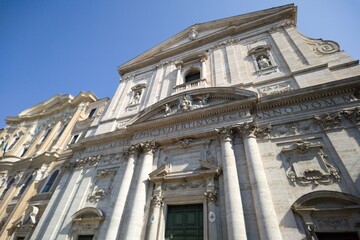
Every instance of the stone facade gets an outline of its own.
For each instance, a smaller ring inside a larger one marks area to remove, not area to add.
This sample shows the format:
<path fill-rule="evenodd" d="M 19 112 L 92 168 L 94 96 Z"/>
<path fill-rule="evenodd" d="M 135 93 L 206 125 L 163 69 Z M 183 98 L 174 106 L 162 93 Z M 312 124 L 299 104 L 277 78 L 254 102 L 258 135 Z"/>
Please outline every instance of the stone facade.
<path fill-rule="evenodd" d="M 118 70 L 122 79 L 112 99 L 97 121 L 91 124 L 84 138 L 69 146 L 73 154 L 63 166 L 64 171 L 58 185 L 30 239 L 185 239 L 184 235 L 199 239 L 325 239 L 330 235 L 359 240 L 360 224 L 360 164 L 359 130 L 360 84 L 360 68 L 357 62 L 341 50 L 336 42 L 305 37 L 296 28 L 296 7 L 292 4 L 252 13 L 194 25 L 121 66 Z"/>
<path fill-rule="evenodd" d="M 1 134 L 2 145 L 0 167 L 0 239 L 29 239 L 38 223 L 61 177 L 65 171 L 64 164 L 71 157 L 72 151 L 67 147 L 75 135 L 87 126 L 87 131 L 95 117 L 89 118 L 90 111 L 96 107 L 103 107 L 108 99 L 98 100 L 96 96 L 89 92 L 83 92 L 75 97 L 68 95 L 57 95 L 44 102 L 34 106 L 22 112 L 16 117 L 8 117 L 6 127 Z"/>

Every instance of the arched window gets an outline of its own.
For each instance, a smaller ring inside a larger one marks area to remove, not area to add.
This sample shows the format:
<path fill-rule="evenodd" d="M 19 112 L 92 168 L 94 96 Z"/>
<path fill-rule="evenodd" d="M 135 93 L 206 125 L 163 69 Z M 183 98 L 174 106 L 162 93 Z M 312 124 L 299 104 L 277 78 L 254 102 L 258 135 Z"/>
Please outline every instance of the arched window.
<path fill-rule="evenodd" d="M 191 69 L 190 71 L 186 73 L 185 78 L 185 83 L 187 83 L 195 80 L 199 80 L 200 78 L 200 71 L 197 69 Z"/>
<path fill-rule="evenodd" d="M 0 199 L 2 199 L 13 184 L 15 182 L 15 178 L 12 178 L 7 184 L 6 188 L 5 188 L 0 197 Z"/>
<path fill-rule="evenodd" d="M 28 178 L 21 188 L 18 194 L 18 196 L 21 196 L 25 191 L 31 181 L 33 177 L 32 175 L 29 177 Z"/>
<path fill-rule="evenodd" d="M 56 170 L 50 177 L 47 182 L 45 186 L 44 187 L 41 192 L 44 193 L 48 192 L 50 191 L 52 186 L 56 179 L 59 173 L 59 170 Z"/>

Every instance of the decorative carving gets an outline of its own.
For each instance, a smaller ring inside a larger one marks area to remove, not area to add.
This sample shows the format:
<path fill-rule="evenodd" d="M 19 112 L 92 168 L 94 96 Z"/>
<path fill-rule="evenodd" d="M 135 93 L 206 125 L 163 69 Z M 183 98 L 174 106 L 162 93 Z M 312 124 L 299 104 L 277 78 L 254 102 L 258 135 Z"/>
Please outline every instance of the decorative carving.
<path fill-rule="evenodd" d="M 302 135 L 308 133 L 317 131 L 320 128 L 317 124 L 316 126 L 312 120 L 310 121 L 298 122 L 294 123 L 276 126 L 272 126 L 272 131 L 271 133 L 273 137 L 281 137 L 298 135 Z"/>
<path fill-rule="evenodd" d="M 170 115 L 171 111 L 171 106 L 170 108 L 169 104 L 165 104 L 164 109 L 165 113 L 165 117 L 166 116 Z"/>
<path fill-rule="evenodd" d="M 92 190 L 91 194 L 89 194 L 87 200 L 92 203 L 96 203 L 101 200 L 105 198 L 105 197 L 110 194 L 109 193 L 106 189 L 96 189 Z"/>
<path fill-rule="evenodd" d="M 152 205 L 158 207 L 164 206 L 163 205 L 163 197 L 158 195 L 154 195 L 152 198 Z"/>
<path fill-rule="evenodd" d="M 266 126 L 260 127 L 257 126 L 256 123 L 252 122 L 253 123 L 244 123 L 236 126 L 239 131 L 244 135 L 246 136 L 260 138 L 265 138 L 270 136 L 271 129 L 271 125 L 270 124 Z"/>
<path fill-rule="evenodd" d="M 208 202 L 208 203 L 215 202 L 216 202 L 217 198 L 217 192 L 213 191 L 208 191 L 204 192 L 204 194 Z"/>
<path fill-rule="evenodd" d="M 279 29 L 284 28 L 289 28 L 295 26 L 294 22 L 290 20 L 286 22 L 275 26 L 272 26 L 269 30 L 270 33 L 274 33 L 278 31 Z"/>
<path fill-rule="evenodd" d="M 215 130 L 221 137 L 222 138 L 227 139 L 225 138 L 229 138 L 231 139 L 234 133 L 233 127 L 223 127 L 221 128 L 216 128 Z"/>
<path fill-rule="evenodd" d="M 216 50 L 220 48 L 228 46 L 233 45 L 239 44 L 241 40 L 240 39 L 240 38 L 236 39 L 231 39 L 217 43 L 210 48 L 210 50 Z"/>
<path fill-rule="evenodd" d="M 137 154 L 141 149 L 141 148 L 140 144 L 135 144 L 130 146 L 129 146 L 125 155 L 127 155 L 128 156 Z"/>
<path fill-rule="evenodd" d="M 117 172 L 115 168 L 110 168 L 112 169 L 102 169 L 97 171 L 95 181 L 91 187 L 90 186 L 89 193 L 87 198 L 87 202 L 88 201 L 92 203 L 96 203 L 101 200 L 102 200 L 111 194 L 112 184 L 114 177 L 115 176 Z"/>
<path fill-rule="evenodd" d="M 186 94 L 182 96 L 179 100 L 179 109 L 183 111 L 187 111 L 192 110 L 192 97 Z"/>
<path fill-rule="evenodd" d="M 183 149 L 189 149 L 192 141 L 192 139 L 184 139 L 178 142 L 181 146 Z"/>
<path fill-rule="evenodd" d="M 100 169 L 102 170 L 98 170 L 96 176 L 98 178 L 104 178 L 113 177 L 117 172 L 116 170 L 112 169 Z"/>
<path fill-rule="evenodd" d="M 326 113 L 326 114 L 321 116 L 319 115 L 314 115 L 314 118 L 315 122 L 319 124 L 324 130 L 332 128 L 339 127 L 341 124 L 341 116 L 340 112 L 336 112 L 338 113 L 331 113 L 333 114 Z"/>
<path fill-rule="evenodd" d="M 356 125 L 360 123 L 360 107 L 357 107 L 351 110 L 345 110 L 342 112 L 345 116 L 346 118 L 350 120 L 355 124 L 356 124 Z"/>
<path fill-rule="evenodd" d="M 164 188 L 165 192 L 168 189 L 172 190 L 183 189 L 190 188 L 194 188 L 205 187 L 205 181 L 192 182 L 188 182 L 185 178 L 181 183 L 171 184 L 170 183 L 165 185 Z"/>
<path fill-rule="evenodd" d="M 259 92 L 261 96 L 266 96 L 271 95 L 280 94 L 291 91 L 293 89 L 290 83 L 291 82 L 281 82 L 283 83 L 278 83 L 262 87 L 258 88 L 258 92 Z"/>
<path fill-rule="evenodd" d="M 334 41 L 318 39 L 319 40 L 311 40 L 307 42 L 307 43 L 317 55 L 322 55 L 331 54 L 340 51 L 340 47 L 339 47 L 338 43 L 334 42 Z"/>
<path fill-rule="evenodd" d="M 262 69 L 267 68 L 272 66 L 271 62 L 268 56 L 266 55 L 260 55 L 257 59 L 257 61 L 259 69 Z"/>
<path fill-rule="evenodd" d="M 86 166 L 87 164 L 90 168 L 92 166 L 96 166 L 99 162 L 102 156 L 100 155 L 96 155 L 98 156 L 91 156 L 78 159 L 76 159 L 74 168 L 82 168 Z"/>
<path fill-rule="evenodd" d="M 300 141 L 288 147 L 283 147 L 282 152 L 287 156 L 287 160 L 290 162 L 291 166 L 287 169 L 286 174 L 291 181 L 299 185 L 322 184 L 331 184 L 336 181 L 340 180 L 339 174 L 336 168 L 328 162 L 326 160 L 327 156 L 322 152 L 322 143 L 313 143 L 305 141 Z"/>
<path fill-rule="evenodd" d="M 148 141 L 144 143 L 140 143 L 141 149 L 145 152 L 153 152 L 156 147 L 157 147 L 157 143 L 154 141 Z"/>
<path fill-rule="evenodd" d="M 196 28 L 191 28 L 190 31 L 189 36 L 188 36 L 191 41 L 196 39 L 198 36 L 198 32 Z"/>

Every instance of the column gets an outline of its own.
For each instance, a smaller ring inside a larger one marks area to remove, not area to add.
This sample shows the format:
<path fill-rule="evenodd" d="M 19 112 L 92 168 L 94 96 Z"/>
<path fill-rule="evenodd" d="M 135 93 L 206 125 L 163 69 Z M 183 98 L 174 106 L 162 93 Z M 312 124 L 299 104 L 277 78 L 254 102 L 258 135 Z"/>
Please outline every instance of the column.
<path fill-rule="evenodd" d="M 244 124 L 238 127 L 242 135 L 244 144 L 246 158 L 248 166 L 253 198 L 254 198 L 254 202 L 257 221 L 261 239 L 272 239 L 281 240 L 282 238 L 276 213 L 272 199 L 266 176 L 258 146 L 255 134 L 264 132 L 259 129 L 253 124 Z"/>
<path fill-rule="evenodd" d="M 109 223 L 108 227 L 104 232 L 100 232 L 98 239 L 116 239 L 121 221 L 124 209 L 125 204 L 129 190 L 131 181 L 134 171 L 135 162 L 137 162 L 137 160 L 139 149 L 139 144 L 135 145 L 132 145 L 128 148 L 126 168 L 123 176 L 121 182 L 114 206 L 111 212 L 111 216 L 109 216 Z"/>
<path fill-rule="evenodd" d="M 122 238 L 126 240 L 140 240 L 141 238 L 142 230 L 144 226 L 144 212 L 146 205 L 146 195 L 149 182 L 148 179 L 148 174 L 151 173 L 153 166 L 153 152 L 156 146 L 156 143 L 152 141 L 152 142 L 141 143 L 141 147 L 143 151 L 142 158 L 139 167 L 139 174 L 134 183 L 132 183 L 136 185 L 132 208 L 128 210 L 130 211 L 129 218 L 127 222 L 128 226 Z"/>
<path fill-rule="evenodd" d="M 161 182 L 156 184 L 152 201 L 152 214 L 150 218 L 150 226 L 148 234 L 148 240 L 155 240 L 159 239 L 158 236 L 158 232 L 160 219 L 161 211 L 163 204 L 163 199 L 161 189 Z"/>
<path fill-rule="evenodd" d="M 175 65 L 177 69 L 176 85 L 177 86 L 183 83 L 181 75 L 181 71 L 183 62 L 181 60 L 179 63 L 178 61 Z"/>
<path fill-rule="evenodd" d="M 202 56 L 200 62 L 201 60 L 201 77 L 199 78 L 203 79 L 206 79 L 206 70 L 207 72 L 206 65 L 207 55 L 203 55 L 205 56 Z"/>
<path fill-rule="evenodd" d="M 216 130 L 220 136 L 221 151 L 222 155 L 223 167 L 224 189 L 225 204 L 226 208 L 227 231 L 229 240 L 247 240 L 246 232 L 242 201 L 241 196 L 239 181 L 234 153 L 232 147 L 231 139 L 232 131 L 230 128 L 224 128 L 216 129 Z"/>

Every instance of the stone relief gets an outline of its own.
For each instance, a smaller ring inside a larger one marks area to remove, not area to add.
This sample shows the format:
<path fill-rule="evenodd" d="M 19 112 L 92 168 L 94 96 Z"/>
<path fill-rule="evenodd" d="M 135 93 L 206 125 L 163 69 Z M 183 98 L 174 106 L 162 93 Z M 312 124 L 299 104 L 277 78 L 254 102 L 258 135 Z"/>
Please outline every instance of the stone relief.
<path fill-rule="evenodd" d="M 272 126 L 271 135 L 273 137 L 284 137 L 297 135 L 301 135 L 317 131 L 320 129 L 317 125 L 316 126 L 312 120 L 308 120 L 310 121 L 296 122 L 282 125 Z"/>
<path fill-rule="evenodd" d="M 192 139 L 184 139 L 182 140 L 181 140 L 178 142 L 183 149 L 189 149 L 191 145 Z"/>
<path fill-rule="evenodd" d="M 87 166 L 89 167 L 96 166 L 99 162 L 101 159 L 102 155 L 98 155 L 96 156 L 92 156 L 76 159 L 74 168 L 83 168 Z"/>
<path fill-rule="evenodd" d="M 96 175 L 95 180 L 92 186 L 90 187 L 89 192 L 87 199 L 87 201 L 91 202 L 92 203 L 96 203 L 104 199 L 111 194 L 112 184 L 114 177 L 115 176 L 117 172 L 115 168 L 111 168 L 113 169 L 101 169 L 97 171 Z"/>
<path fill-rule="evenodd" d="M 279 29 L 284 28 L 289 28 L 295 26 L 295 23 L 292 21 L 290 20 L 286 22 L 275 26 L 272 26 L 269 30 L 268 29 L 269 33 L 274 33 L 278 31 Z"/>
<path fill-rule="evenodd" d="M 314 118 L 315 122 L 317 123 L 325 130 L 333 128 L 340 127 L 341 125 L 341 116 L 340 112 L 329 114 L 331 113 L 327 113 L 323 115 L 315 115 Z"/>
<path fill-rule="evenodd" d="M 271 95 L 280 94 L 287 92 L 288 92 L 294 89 L 294 87 L 292 86 L 290 81 L 285 81 L 287 82 L 283 82 L 260 87 L 257 89 L 259 93 L 262 97 L 265 96 Z"/>
<path fill-rule="evenodd" d="M 354 125 L 355 124 L 356 125 L 360 123 L 360 107 L 356 107 L 356 108 L 348 110 L 345 110 L 342 112 L 348 120 L 352 121 Z"/>
<path fill-rule="evenodd" d="M 216 202 L 217 198 L 217 192 L 215 191 L 208 191 L 204 192 L 204 194 L 209 204 L 211 202 Z"/>
<path fill-rule="evenodd" d="M 181 182 L 179 183 L 171 183 L 163 184 L 163 191 L 171 190 L 172 191 L 180 189 L 195 188 L 204 187 L 206 186 L 206 182 L 204 180 L 198 181 L 189 181 L 185 179 Z"/>
<path fill-rule="evenodd" d="M 154 195 L 152 198 L 152 205 L 155 206 L 159 207 L 163 206 L 164 200 L 164 198 L 163 197 L 158 195 Z"/>
<path fill-rule="evenodd" d="M 196 39 L 197 38 L 199 33 L 198 32 L 196 28 L 192 28 L 191 27 L 190 32 L 188 36 L 191 41 Z"/>
<path fill-rule="evenodd" d="M 236 38 L 238 39 L 231 39 L 221 42 L 217 43 L 210 48 L 209 50 L 212 51 L 216 50 L 220 48 L 228 46 L 233 45 L 239 44 L 241 40 L 239 39 L 241 38 Z"/>
<path fill-rule="evenodd" d="M 333 41 L 319 39 L 317 40 L 310 39 L 312 40 L 306 39 L 307 44 L 311 47 L 314 53 L 318 55 L 323 55 L 335 53 L 340 51 L 340 47 L 339 47 L 338 43 L 337 43 Z"/>
<path fill-rule="evenodd" d="M 285 155 L 290 165 L 290 167 L 286 170 L 286 174 L 290 181 L 299 185 L 306 186 L 312 184 L 318 185 L 319 184 L 323 184 L 327 185 L 335 182 L 340 181 L 340 176 L 337 169 L 325 159 L 328 157 L 323 152 L 321 143 L 315 143 L 304 141 L 300 141 L 296 143 L 282 149 L 282 151 Z"/>

